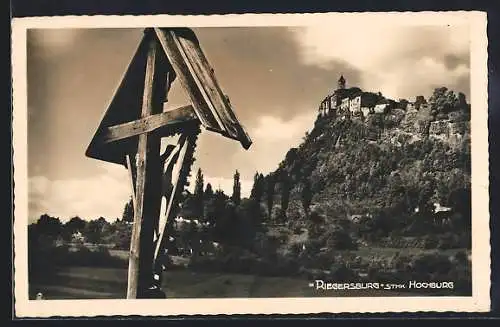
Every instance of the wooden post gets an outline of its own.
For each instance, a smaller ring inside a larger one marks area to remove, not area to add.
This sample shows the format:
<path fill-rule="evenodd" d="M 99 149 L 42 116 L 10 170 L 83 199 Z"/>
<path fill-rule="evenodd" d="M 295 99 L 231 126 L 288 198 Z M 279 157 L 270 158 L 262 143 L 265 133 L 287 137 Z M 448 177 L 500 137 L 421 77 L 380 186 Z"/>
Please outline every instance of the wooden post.
<path fill-rule="evenodd" d="M 161 178 L 160 151 L 160 139 L 155 133 L 143 133 L 138 136 L 138 144 L 136 158 L 136 164 L 134 220 L 131 239 L 128 276 L 127 298 L 132 299 L 145 297 L 145 293 L 152 282 L 153 272 L 153 239 L 155 220 L 159 217 L 160 205 Z M 162 71 L 157 53 L 158 47 L 156 40 L 151 38 L 147 60 L 141 116 L 142 118 L 159 113 L 163 110 L 162 100 L 165 90 L 165 76 L 162 76 Z"/>

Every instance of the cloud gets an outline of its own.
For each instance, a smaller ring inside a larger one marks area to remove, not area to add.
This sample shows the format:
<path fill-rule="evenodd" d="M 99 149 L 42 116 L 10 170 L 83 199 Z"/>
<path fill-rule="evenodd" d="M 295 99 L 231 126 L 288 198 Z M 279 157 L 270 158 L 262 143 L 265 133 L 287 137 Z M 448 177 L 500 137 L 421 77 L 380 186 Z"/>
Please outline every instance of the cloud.
<path fill-rule="evenodd" d="M 271 116 L 260 116 L 256 127 L 252 129 L 252 136 L 265 142 L 272 142 L 295 139 L 300 138 L 313 124 L 316 112 L 309 112 L 306 114 L 298 115 L 287 121 L 285 121 L 277 117 Z"/>
<path fill-rule="evenodd" d="M 29 179 L 29 213 L 30 221 L 36 220 L 42 214 L 46 213 L 53 216 L 59 217 L 62 221 L 66 221 L 77 215 L 84 219 L 94 219 L 101 216 L 111 221 L 121 217 L 124 205 L 129 198 L 130 194 L 130 190 L 127 173 L 125 169 L 103 164 L 106 173 L 89 178 L 81 179 L 50 180 L 44 176 L 34 176 Z"/>
<path fill-rule="evenodd" d="M 316 26 L 290 29 L 294 32 L 296 42 L 300 47 L 302 61 L 306 64 L 328 69 L 335 62 L 344 61 L 361 71 L 361 81 L 359 86 L 367 90 L 376 91 L 381 91 L 384 95 L 395 98 L 402 97 L 411 97 L 423 93 L 428 94 L 431 89 L 437 85 L 458 86 L 457 81 L 469 76 L 469 61 L 470 43 L 468 25 L 444 26 L 397 26 L 380 24 L 376 26 L 352 26 L 341 28 L 337 26 Z M 470 92 L 461 89 L 456 91 Z"/>
<path fill-rule="evenodd" d="M 287 120 L 271 116 L 261 116 L 255 126 L 248 131 L 254 142 L 249 150 L 245 152 L 241 151 L 235 152 L 232 157 L 232 162 L 239 162 L 246 168 L 243 172 L 252 177 L 256 170 L 263 173 L 267 173 L 276 169 L 279 163 L 285 156 L 291 147 L 299 146 L 306 132 L 312 129 L 317 112 L 305 109 L 302 113 Z"/>
<path fill-rule="evenodd" d="M 317 112 L 317 110 L 302 110 L 301 114 L 285 119 L 273 116 L 260 116 L 252 126 L 248 126 L 247 130 L 253 142 L 249 150 L 243 150 L 239 143 L 214 133 L 204 132 L 200 135 L 195 154 L 196 160 L 192 168 L 191 183 L 194 183 L 194 177 L 198 168 L 202 169 L 204 175 L 231 181 L 235 170 L 239 171 L 242 179 L 253 181 L 254 174 L 257 172 L 266 174 L 275 170 L 290 148 L 299 145 L 305 133 L 313 127 Z"/>
<path fill-rule="evenodd" d="M 40 54 L 61 55 L 74 49 L 73 48 L 82 32 L 77 29 L 31 29 L 28 33 L 28 42 L 33 45 L 38 49 Z"/>

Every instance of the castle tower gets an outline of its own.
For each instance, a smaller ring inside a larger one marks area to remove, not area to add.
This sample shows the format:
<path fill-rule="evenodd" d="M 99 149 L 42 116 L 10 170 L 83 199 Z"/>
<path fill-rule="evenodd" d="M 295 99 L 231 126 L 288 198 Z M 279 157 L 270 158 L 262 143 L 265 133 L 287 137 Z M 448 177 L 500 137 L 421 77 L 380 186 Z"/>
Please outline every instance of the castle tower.
<path fill-rule="evenodd" d="M 343 75 L 341 75 L 338 81 L 338 85 L 337 89 L 345 89 L 346 84 L 346 80 L 344 79 Z"/>

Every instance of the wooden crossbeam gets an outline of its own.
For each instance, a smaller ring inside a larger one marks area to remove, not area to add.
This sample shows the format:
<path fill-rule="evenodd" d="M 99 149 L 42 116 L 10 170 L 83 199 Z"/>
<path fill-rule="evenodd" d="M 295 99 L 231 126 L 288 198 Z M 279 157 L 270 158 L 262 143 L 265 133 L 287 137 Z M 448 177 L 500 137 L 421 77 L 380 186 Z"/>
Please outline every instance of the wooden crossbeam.
<path fill-rule="evenodd" d="M 152 132 L 161 128 L 167 128 L 177 124 L 198 119 L 191 104 L 186 106 L 180 107 L 175 109 L 148 116 L 129 122 L 109 127 L 104 130 L 100 141 L 104 144 L 113 142 L 146 133 Z"/>

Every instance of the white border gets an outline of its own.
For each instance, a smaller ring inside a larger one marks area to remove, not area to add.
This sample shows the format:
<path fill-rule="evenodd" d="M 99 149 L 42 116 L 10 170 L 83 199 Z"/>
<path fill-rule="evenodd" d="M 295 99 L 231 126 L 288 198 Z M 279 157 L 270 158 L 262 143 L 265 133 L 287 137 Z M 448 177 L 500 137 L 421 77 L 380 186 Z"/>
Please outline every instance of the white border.
<path fill-rule="evenodd" d="M 15 316 L 20 317 L 140 315 L 245 314 L 269 314 L 363 312 L 408 312 L 427 311 L 442 312 L 446 311 L 463 312 L 490 311 L 490 250 L 488 174 L 487 82 L 487 57 L 486 12 L 462 12 L 378 13 L 277 14 L 258 14 L 191 16 L 158 15 L 152 16 L 69 16 L 26 18 L 13 18 L 12 25 L 13 118 L 13 130 L 15 197 L 14 219 L 15 271 L 14 276 Z M 207 299 L 127 300 L 64 300 L 34 301 L 28 299 L 27 250 L 28 199 L 27 184 L 27 101 L 26 32 L 27 28 L 103 28 L 168 26 L 207 27 L 238 26 L 291 26 L 327 24 L 334 18 L 337 22 L 345 21 L 346 25 L 387 23 L 389 17 L 394 24 L 419 25 L 470 24 L 471 50 L 471 101 L 473 115 L 471 119 L 472 179 L 472 223 L 473 297 L 411 297 L 303 298 L 275 298 L 257 299 L 253 298 Z"/>

